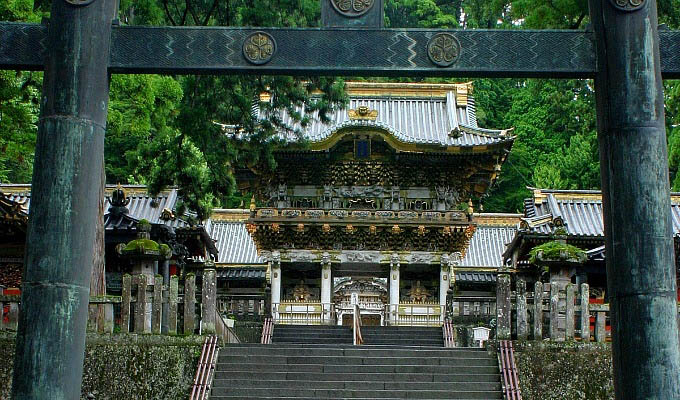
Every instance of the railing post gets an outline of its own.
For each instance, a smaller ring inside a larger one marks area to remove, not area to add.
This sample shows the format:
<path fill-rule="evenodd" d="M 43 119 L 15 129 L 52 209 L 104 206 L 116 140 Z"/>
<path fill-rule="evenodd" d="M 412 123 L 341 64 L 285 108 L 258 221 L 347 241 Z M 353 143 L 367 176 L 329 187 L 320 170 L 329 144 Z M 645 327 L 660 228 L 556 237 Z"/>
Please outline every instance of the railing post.
<path fill-rule="evenodd" d="M 534 336 L 534 340 L 543 340 L 543 282 L 536 282 L 534 288 L 534 327 L 533 332 Z"/>
<path fill-rule="evenodd" d="M 574 315 L 574 285 L 570 283 L 566 285 L 566 303 L 565 326 L 565 339 L 569 341 L 574 340 L 574 326 L 575 322 Z"/>
<path fill-rule="evenodd" d="M 87 332 L 93 333 L 97 331 L 97 323 L 99 311 L 97 304 L 88 303 L 88 318 L 86 328 Z"/>
<path fill-rule="evenodd" d="M 17 331 L 18 327 L 19 313 L 20 312 L 19 307 L 19 303 L 15 302 L 9 302 L 8 322 L 5 328 L 13 331 Z"/>
<path fill-rule="evenodd" d="M 581 325 L 581 340 L 586 343 L 590 341 L 590 326 L 589 303 L 589 288 L 588 284 L 581 284 L 580 300 L 581 318 L 580 317 Z"/>
<path fill-rule="evenodd" d="M 192 273 L 188 273 L 185 280 L 184 303 L 184 335 L 190 335 L 194 334 L 195 322 L 195 306 L 196 302 L 195 293 L 195 275 Z"/>
<path fill-rule="evenodd" d="M 174 275 L 170 279 L 169 291 L 168 298 L 168 308 L 169 312 L 168 319 L 168 333 L 172 335 L 177 334 L 177 325 L 178 303 L 179 295 L 178 297 L 179 280 L 178 276 Z"/>
<path fill-rule="evenodd" d="M 102 321 L 101 326 L 97 327 L 99 332 L 108 334 L 113 333 L 114 329 L 114 307 L 112 303 L 107 303 L 102 305 L 103 307 L 103 317 Z"/>
<path fill-rule="evenodd" d="M 216 312 L 216 270 L 213 268 L 206 268 L 203 272 L 201 315 L 202 334 L 215 334 Z"/>
<path fill-rule="evenodd" d="M 147 317 L 147 276 L 144 274 L 134 275 L 137 286 L 137 290 L 135 312 L 135 333 L 150 333 L 151 330 L 150 321 Z"/>
<path fill-rule="evenodd" d="M 130 315 L 131 293 L 131 275 L 125 273 L 122 278 L 122 286 L 121 309 L 121 333 L 130 333 Z"/>
<path fill-rule="evenodd" d="M 511 314 L 510 283 L 510 274 L 499 274 L 497 280 L 497 331 L 496 335 L 498 340 L 510 339 L 511 333 Z"/>
<path fill-rule="evenodd" d="M 605 336 L 606 332 L 605 327 L 605 313 L 599 310 L 596 314 L 595 335 L 595 340 L 600 343 L 605 341 Z"/>
<path fill-rule="evenodd" d="M 156 275 L 154 279 L 153 297 L 152 310 L 152 325 L 151 329 L 153 334 L 161 334 L 162 310 L 163 275 Z"/>
<path fill-rule="evenodd" d="M 559 327 L 559 287 L 556 282 L 551 282 L 550 289 L 550 319 L 549 324 L 550 339 L 556 341 L 564 340 L 564 335 L 561 334 Z"/>
<path fill-rule="evenodd" d="M 518 278 L 516 283 L 517 305 L 517 338 L 520 340 L 526 340 L 528 336 L 527 315 L 526 283 L 524 279 Z"/>

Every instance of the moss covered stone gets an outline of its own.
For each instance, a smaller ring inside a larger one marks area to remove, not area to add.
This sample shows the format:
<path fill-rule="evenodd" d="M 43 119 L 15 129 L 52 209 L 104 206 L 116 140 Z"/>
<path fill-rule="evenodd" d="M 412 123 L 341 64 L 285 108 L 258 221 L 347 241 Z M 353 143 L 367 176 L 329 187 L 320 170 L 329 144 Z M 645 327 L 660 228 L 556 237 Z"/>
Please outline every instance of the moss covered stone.
<path fill-rule="evenodd" d="M 160 252 L 160 247 L 158 243 L 152 240 L 148 239 L 135 239 L 130 242 L 124 247 L 123 252 L 137 252 L 141 253 L 150 251 L 155 252 Z"/>
<path fill-rule="evenodd" d="M 575 246 L 557 241 L 551 241 L 535 247 L 529 253 L 531 263 L 539 265 L 543 263 L 556 262 L 572 262 L 581 263 L 586 261 L 586 256 L 585 251 Z"/>
<path fill-rule="evenodd" d="M 89 335 L 87 339 L 83 376 L 82 399 L 91 393 L 99 400 L 104 399 L 187 399 L 189 395 L 204 338 L 195 336 L 183 337 L 140 335 Z M 11 390 L 12 370 L 15 337 L 11 335 L 0 336 L 0 357 L 3 361 L 0 365 L 0 399 L 8 399 Z"/>
<path fill-rule="evenodd" d="M 614 399 L 614 393 L 612 373 L 611 346 L 607 344 L 557 343 L 529 342 L 515 342 L 515 358 L 519 374 L 520 387 L 523 400 L 563 400 L 567 399 L 600 400 Z"/>

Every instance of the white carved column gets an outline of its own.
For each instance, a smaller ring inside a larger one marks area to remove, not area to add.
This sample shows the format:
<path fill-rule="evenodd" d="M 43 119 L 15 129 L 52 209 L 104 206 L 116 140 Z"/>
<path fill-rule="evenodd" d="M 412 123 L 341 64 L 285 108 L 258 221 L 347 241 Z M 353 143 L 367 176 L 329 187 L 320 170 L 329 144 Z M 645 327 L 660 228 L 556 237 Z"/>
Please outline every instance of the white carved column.
<path fill-rule="evenodd" d="M 399 288 L 400 282 L 400 260 L 398 254 L 394 253 L 391 257 L 390 266 L 390 281 L 389 314 L 389 320 L 392 325 L 397 323 L 398 310 L 400 298 Z"/>
<path fill-rule="evenodd" d="M 272 253 L 271 266 L 271 296 L 272 316 L 276 321 L 278 318 L 278 313 L 279 307 L 281 300 L 281 264 L 280 253 L 276 251 Z"/>
<path fill-rule="evenodd" d="M 332 313 L 331 297 L 332 287 L 332 281 L 331 266 L 330 255 L 325 251 L 322 256 L 321 267 L 321 300 L 323 312 L 322 319 L 325 322 L 329 324 Z"/>
<path fill-rule="evenodd" d="M 440 262 L 440 273 L 439 296 L 439 301 L 441 312 L 441 320 L 443 320 L 445 316 L 446 306 L 447 292 L 450 286 L 450 278 L 451 268 L 449 264 L 450 260 L 448 254 L 442 254 Z"/>

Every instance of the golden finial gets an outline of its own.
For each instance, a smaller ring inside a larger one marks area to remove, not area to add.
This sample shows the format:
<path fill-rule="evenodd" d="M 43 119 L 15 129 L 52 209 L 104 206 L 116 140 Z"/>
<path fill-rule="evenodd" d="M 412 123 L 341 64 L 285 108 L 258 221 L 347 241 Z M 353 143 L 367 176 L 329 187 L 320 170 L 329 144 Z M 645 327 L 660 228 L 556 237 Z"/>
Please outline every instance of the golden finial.
<path fill-rule="evenodd" d="M 250 206 L 249 208 L 251 212 L 255 211 L 256 207 L 255 197 L 253 195 L 250 202 Z"/>

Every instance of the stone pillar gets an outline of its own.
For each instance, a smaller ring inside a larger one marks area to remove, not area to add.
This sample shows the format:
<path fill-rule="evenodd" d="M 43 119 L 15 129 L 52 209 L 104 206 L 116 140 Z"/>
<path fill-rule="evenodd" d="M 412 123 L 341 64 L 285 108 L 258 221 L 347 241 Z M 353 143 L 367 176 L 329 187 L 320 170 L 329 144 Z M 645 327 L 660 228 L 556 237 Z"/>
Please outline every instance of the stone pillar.
<path fill-rule="evenodd" d="M 278 311 L 281 300 L 281 283 L 282 279 L 281 272 L 280 253 L 276 251 L 272 253 L 272 259 L 270 263 L 271 271 L 271 297 L 272 317 L 275 322 L 278 318 Z"/>
<path fill-rule="evenodd" d="M 153 296 L 152 313 L 152 334 L 160 334 L 161 332 L 162 306 L 163 278 L 161 275 L 156 275 L 154 278 Z"/>
<path fill-rule="evenodd" d="M 216 297 L 216 271 L 212 262 L 206 262 L 207 268 L 203 270 L 201 315 L 201 334 L 214 334 L 216 331 L 216 314 L 217 310 Z"/>
<path fill-rule="evenodd" d="M 321 300 L 323 311 L 322 322 L 326 323 L 330 323 L 333 321 L 330 321 L 332 308 L 331 302 L 332 294 L 332 277 L 330 255 L 326 252 L 322 254 L 321 269 Z"/>
<path fill-rule="evenodd" d="M 121 333 L 129 333 L 130 329 L 130 314 L 131 292 L 131 276 L 128 274 L 124 274 L 122 278 L 122 291 L 121 314 Z"/>
<path fill-rule="evenodd" d="M 168 298 L 168 333 L 172 335 L 177 333 L 178 306 L 178 298 L 179 280 L 178 276 L 172 276 L 170 280 Z"/>
<path fill-rule="evenodd" d="M 195 297 L 196 293 L 195 275 L 192 273 L 188 273 L 185 279 L 184 304 L 184 335 L 194 335 L 196 311 L 195 310 L 196 299 Z"/>
<path fill-rule="evenodd" d="M 148 288 L 147 274 L 134 275 L 134 280 L 136 284 L 137 288 L 136 302 L 134 314 L 134 319 L 135 325 L 134 329 L 135 333 L 151 333 L 151 308 L 152 304 L 149 300 L 149 296 L 147 292 Z"/>
<path fill-rule="evenodd" d="M 511 283 L 510 274 L 498 274 L 497 281 L 497 331 L 496 338 L 500 340 L 506 339 L 510 339 L 511 333 L 511 304 L 510 299 Z"/>
<path fill-rule="evenodd" d="M 524 279 L 518 278 L 516 282 L 516 295 L 517 325 L 517 339 L 522 340 L 526 340 L 528 336 L 527 308 L 526 283 Z"/>
<path fill-rule="evenodd" d="M 161 331 L 163 334 L 167 334 L 169 330 L 169 323 L 168 319 L 169 309 L 169 287 L 170 281 L 169 266 L 170 260 L 163 260 L 162 268 L 163 284 L 162 299 L 161 327 Z"/>
<path fill-rule="evenodd" d="M 389 320 L 391 324 L 397 324 L 398 310 L 400 298 L 399 288 L 400 282 L 400 260 L 398 254 L 394 253 L 391 257 L 390 267 L 389 288 Z"/>

